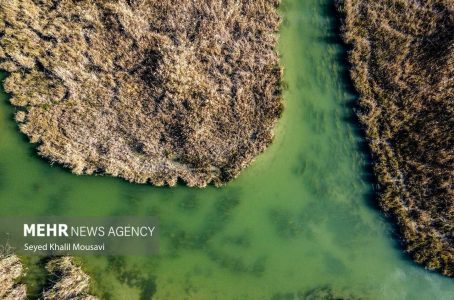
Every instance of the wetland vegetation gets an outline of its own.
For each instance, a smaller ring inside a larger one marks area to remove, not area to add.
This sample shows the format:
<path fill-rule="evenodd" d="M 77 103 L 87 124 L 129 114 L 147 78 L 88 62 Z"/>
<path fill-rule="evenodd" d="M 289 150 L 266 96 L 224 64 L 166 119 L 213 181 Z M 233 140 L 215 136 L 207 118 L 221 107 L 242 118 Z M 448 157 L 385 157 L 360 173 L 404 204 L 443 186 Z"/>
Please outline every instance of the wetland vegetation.
<path fill-rule="evenodd" d="M 13 254 L 0 253 L 0 299 L 18 300 L 34 298 L 38 299 L 49 300 L 75 299 L 84 300 L 96 300 L 99 299 L 89 294 L 90 284 L 89 276 L 82 271 L 81 267 L 76 264 L 73 258 L 69 257 L 60 257 L 48 258 L 45 267 L 47 271 L 45 278 L 46 282 L 40 295 L 35 297 L 27 291 L 27 285 L 23 282 L 27 274 L 27 270 L 23 266 L 19 257 Z"/>
<path fill-rule="evenodd" d="M 276 50 L 277 34 L 280 18 L 277 10 L 280 0 L 235 1 L 192 0 L 140 1 L 18 1 L 0 0 L 0 68 L 11 73 L 5 82 L 5 90 L 12 94 L 11 103 L 17 107 L 16 119 L 21 129 L 38 147 L 38 153 L 53 162 L 67 166 L 76 174 L 107 174 L 121 177 L 134 182 L 174 186 L 180 178 L 189 185 L 203 187 L 211 182 L 220 185 L 232 179 L 272 142 L 274 124 L 281 115 L 281 71 Z"/>
<path fill-rule="evenodd" d="M 0 253 L 0 299 L 10 299 L 19 300 L 26 299 L 26 285 L 19 282 L 20 278 L 24 275 L 23 267 L 18 256 L 7 253 Z"/>
<path fill-rule="evenodd" d="M 351 75 L 356 89 L 360 93 L 358 116 L 364 126 L 374 161 L 374 169 L 380 185 L 380 206 L 397 220 L 406 248 L 415 261 L 449 276 L 454 276 L 454 117 L 454 2 L 441 0 L 419 1 L 403 1 L 339 0 L 339 9 L 344 18 L 344 40 L 352 46 L 349 57 L 352 66 Z"/>
<path fill-rule="evenodd" d="M 417 266 L 406 256 L 396 242 L 388 220 L 371 205 L 370 196 L 374 193 L 367 168 L 369 161 L 362 147 L 364 140 L 355 123 L 350 122 L 352 114 L 351 104 L 357 100 L 343 74 L 350 68 L 341 58 L 345 53 L 341 41 L 334 37 L 337 19 L 332 10 L 332 0 L 284 0 L 281 6 L 283 20 L 280 33 L 281 62 L 284 67 L 286 109 L 278 125 L 274 142 L 238 179 L 221 188 L 191 189 L 182 185 L 170 189 L 132 184 L 115 178 L 88 176 L 74 176 L 37 158 L 28 143 L 18 132 L 12 116 L 24 108 L 9 106 L 10 98 L 0 90 L 0 171 L 2 178 L 0 193 L 0 215 L 54 215 L 87 216 L 152 215 L 160 219 L 160 254 L 152 257 L 80 257 L 84 272 L 92 277 L 90 293 L 102 299 L 150 299 L 161 300 L 187 298 L 200 300 L 229 299 L 358 299 L 399 300 L 454 299 L 452 280 Z M 46 281 L 34 278 L 48 278 L 47 261 L 39 267 L 45 274 L 39 273 L 33 260 L 24 259 L 23 264 L 27 270 L 26 284 L 50 288 Z M 33 298 L 41 297 L 42 288 L 34 288 Z M 19 123 L 26 116 L 19 113 Z"/>

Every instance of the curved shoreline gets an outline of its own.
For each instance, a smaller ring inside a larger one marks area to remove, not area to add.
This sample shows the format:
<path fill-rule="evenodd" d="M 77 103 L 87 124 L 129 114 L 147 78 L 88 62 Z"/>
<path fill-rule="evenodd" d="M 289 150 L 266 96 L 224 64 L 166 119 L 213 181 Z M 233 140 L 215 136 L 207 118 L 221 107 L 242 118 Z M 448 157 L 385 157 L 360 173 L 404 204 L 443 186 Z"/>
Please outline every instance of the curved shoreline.
<path fill-rule="evenodd" d="M 374 161 L 374 169 L 380 185 L 379 203 L 382 209 L 394 217 L 399 227 L 407 250 L 415 261 L 448 276 L 454 277 L 454 240 L 453 236 L 454 220 L 454 193 L 452 186 L 454 163 L 454 153 L 453 138 L 450 133 L 454 127 L 454 117 L 452 93 L 454 49 L 449 35 L 454 25 L 454 7 L 445 1 L 430 1 L 422 6 L 415 3 L 387 5 L 367 0 L 347 0 L 337 2 L 344 21 L 344 41 L 353 47 L 348 58 L 352 65 L 351 74 L 355 87 L 360 95 L 359 103 L 360 109 L 358 116 L 365 129 Z"/>
<path fill-rule="evenodd" d="M 15 2 L 0 0 L 0 68 L 11 73 L 5 82 L 5 90 L 12 94 L 11 103 L 19 109 L 15 117 L 22 132 L 38 145 L 39 154 L 71 169 L 75 174 L 105 174 L 124 178 L 132 182 L 174 186 L 180 179 L 190 186 L 203 187 L 210 183 L 220 186 L 234 178 L 259 154 L 272 142 L 274 126 L 282 112 L 281 85 L 281 71 L 276 50 L 277 34 L 280 18 L 277 11 L 280 0 L 263 0 L 240 4 L 231 2 L 229 11 L 220 3 L 207 5 L 204 1 L 178 1 L 139 2 L 121 1 L 92 3 L 57 2 L 53 5 L 21 1 Z"/>

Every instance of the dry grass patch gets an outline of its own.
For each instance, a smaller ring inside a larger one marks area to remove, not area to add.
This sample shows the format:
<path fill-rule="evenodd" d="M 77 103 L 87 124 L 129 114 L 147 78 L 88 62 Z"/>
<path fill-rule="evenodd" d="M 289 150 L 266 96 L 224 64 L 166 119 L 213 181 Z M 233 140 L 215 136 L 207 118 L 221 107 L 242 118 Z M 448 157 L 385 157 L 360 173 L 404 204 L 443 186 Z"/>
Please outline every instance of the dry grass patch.
<path fill-rule="evenodd" d="M 72 169 L 75 174 L 107 174 L 140 183 L 150 182 L 155 185 L 175 185 L 179 178 L 189 185 L 202 187 L 213 181 L 218 186 L 232 179 L 272 142 L 272 130 L 281 112 L 281 70 L 275 49 L 279 22 L 278 0 L 177 0 L 58 1 L 0 0 L 0 67 L 11 74 L 5 82 L 5 89 L 12 95 L 11 103 L 19 108 L 16 119 L 21 129 L 33 143 L 38 143 L 39 154 Z"/>
<path fill-rule="evenodd" d="M 449 276 L 454 276 L 454 82 L 454 2 L 441 0 L 420 1 L 408 0 L 375 1 L 369 0 L 346 0 L 339 2 L 339 7 L 344 16 L 344 40 L 353 46 L 349 56 L 353 67 L 351 73 L 356 88 L 360 95 L 360 118 L 365 127 L 375 163 L 375 169 L 381 188 L 380 206 L 395 217 L 402 233 L 406 248 L 415 261 Z"/>

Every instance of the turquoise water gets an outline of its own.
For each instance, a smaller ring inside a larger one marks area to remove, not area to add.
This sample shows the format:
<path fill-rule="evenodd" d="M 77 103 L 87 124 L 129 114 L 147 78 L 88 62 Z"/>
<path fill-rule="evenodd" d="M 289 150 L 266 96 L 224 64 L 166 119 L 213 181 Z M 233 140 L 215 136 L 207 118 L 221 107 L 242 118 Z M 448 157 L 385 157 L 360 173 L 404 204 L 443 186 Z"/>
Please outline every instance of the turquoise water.
<path fill-rule="evenodd" d="M 85 270 L 93 276 L 93 291 L 103 299 L 225 299 L 306 299 L 316 290 L 332 290 L 340 296 L 351 296 L 374 299 L 454 299 L 454 282 L 412 263 L 399 247 L 388 220 L 375 208 L 372 187 L 367 170 L 368 159 L 362 148 L 363 142 L 358 129 L 352 122 L 352 105 L 356 96 L 351 94 L 342 58 L 345 50 L 337 41 L 334 16 L 328 0 L 283 0 L 282 13 L 284 18 L 279 47 L 285 72 L 285 111 L 277 129 L 275 143 L 236 180 L 222 188 L 193 189 L 182 186 L 173 189 L 131 184 L 119 179 L 106 177 L 75 176 L 58 166 L 52 166 L 34 154 L 33 148 L 18 131 L 13 119 L 14 110 L 8 103 L 6 95 L 1 94 L 0 113 L 0 210 L 2 215 L 70 215 L 74 216 L 119 215 L 155 215 L 161 219 L 161 250 L 157 257 L 94 257 L 81 259 Z M 33 259 L 28 261 L 30 294 L 35 297 L 40 288 L 41 271 Z"/>

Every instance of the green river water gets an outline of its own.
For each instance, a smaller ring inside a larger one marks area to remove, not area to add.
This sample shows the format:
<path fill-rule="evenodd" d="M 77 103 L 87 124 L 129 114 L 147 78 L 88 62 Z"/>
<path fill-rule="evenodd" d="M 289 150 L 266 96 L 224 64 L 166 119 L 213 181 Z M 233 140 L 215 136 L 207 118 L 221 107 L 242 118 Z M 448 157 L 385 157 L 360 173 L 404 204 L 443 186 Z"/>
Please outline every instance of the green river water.
<path fill-rule="evenodd" d="M 161 225 L 160 255 L 148 257 L 94 257 L 80 258 L 85 270 L 92 275 L 95 292 L 103 299 L 252 299 L 307 299 L 317 291 L 331 290 L 343 297 L 352 296 L 369 299 L 454 299 L 454 282 L 414 264 L 401 250 L 389 222 L 374 205 L 371 177 L 367 170 L 368 157 L 364 151 L 361 133 L 352 121 L 352 105 L 356 97 L 350 91 L 344 60 L 344 49 L 336 36 L 335 19 L 330 0 L 284 0 L 282 7 L 283 21 L 279 46 L 285 71 L 285 112 L 277 128 L 274 144 L 234 181 L 223 188 L 194 189 L 181 186 L 173 189 L 131 184 L 119 179 L 107 177 L 76 176 L 58 166 L 51 166 L 35 154 L 33 147 L 19 131 L 13 120 L 14 109 L 9 105 L 5 93 L 0 94 L 0 211 L 2 215 L 69 215 L 73 216 L 138 215 L 159 216 Z M 36 258 L 24 258 L 29 270 L 28 282 L 31 296 L 37 295 L 42 287 L 42 271 Z"/>

